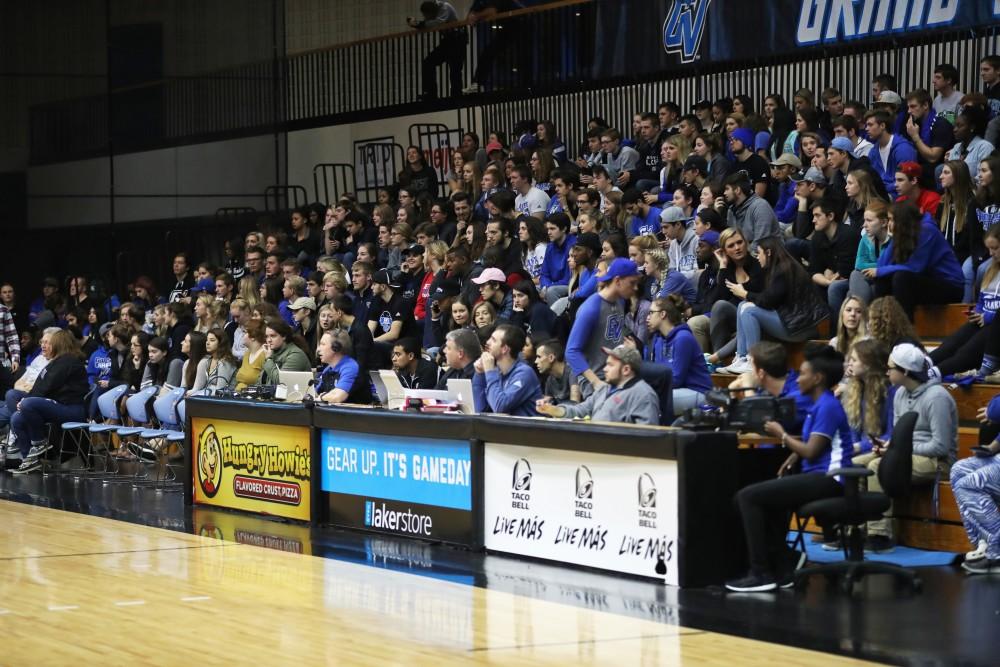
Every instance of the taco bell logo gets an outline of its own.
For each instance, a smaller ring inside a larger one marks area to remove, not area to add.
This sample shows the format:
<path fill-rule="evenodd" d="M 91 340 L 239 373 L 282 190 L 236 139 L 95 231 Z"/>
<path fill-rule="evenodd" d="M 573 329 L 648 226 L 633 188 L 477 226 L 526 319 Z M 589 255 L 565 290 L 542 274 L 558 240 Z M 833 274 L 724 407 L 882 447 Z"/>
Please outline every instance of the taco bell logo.
<path fill-rule="evenodd" d="M 593 496 L 593 479 L 588 467 L 584 465 L 580 465 L 576 472 L 576 497 L 579 499 L 591 499 Z"/>
<path fill-rule="evenodd" d="M 515 463 L 513 467 L 511 499 L 511 507 L 514 509 L 529 510 L 531 483 L 533 475 L 529 461 L 523 458 L 519 458 Z"/>
<path fill-rule="evenodd" d="M 666 53 L 678 53 L 682 63 L 690 63 L 696 60 L 705 30 L 707 14 L 711 0 L 674 0 L 669 13 L 663 27 L 663 40 Z"/>
<path fill-rule="evenodd" d="M 649 473 L 642 473 L 638 478 L 637 484 L 638 502 L 638 525 L 644 528 L 657 529 L 656 521 L 657 517 L 656 509 L 657 491 L 655 482 Z"/>

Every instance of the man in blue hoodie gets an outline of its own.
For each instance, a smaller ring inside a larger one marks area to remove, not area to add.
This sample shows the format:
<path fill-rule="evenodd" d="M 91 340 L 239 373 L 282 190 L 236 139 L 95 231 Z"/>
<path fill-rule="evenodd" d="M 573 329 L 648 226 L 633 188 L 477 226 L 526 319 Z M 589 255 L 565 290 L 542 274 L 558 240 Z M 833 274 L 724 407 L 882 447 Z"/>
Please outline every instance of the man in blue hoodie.
<path fill-rule="evenodd" d="M 541 387 L 537 376 L 531 366 L 517 358 L 526 343 L 526 336 L 520 328 L 505 324 L 497 327 L 489 339 L 482 355 L 474 364 L 473 393 L 477 412 L 489 412 L 519 416 L 537 416 L 536 403 L 542 396 Z"/>
<path fill-rule="evenodd" d="M 895 183 L 895 174 L 900 164 L 904 162 L 914 162 L 918 161 L 918 155 L 912 143 L 900 136 L 891 133 L 892 119 L 889 114 L 882 110 L 868 111 L 865 117 L 865 126 L 869 139 L 873 143 L 873 147 L 868 156 L 872 167 L 885 185 L 887 193 L 893 201 L 898 196 Z"/>
<path fill-rule="evenodd" d="M 539 279 L 539 294 L 551 307 L 558 299 L 568 295 L 568 285 L 571 274 L 568 264 L 569 250 L 575 245 L 576 237 L 569 233 L 571 222 L 568 216 L 564 213 L 556 213 L 547 217 L 545 224 L 546 230 L 549 240 L 540 270 Z"/>

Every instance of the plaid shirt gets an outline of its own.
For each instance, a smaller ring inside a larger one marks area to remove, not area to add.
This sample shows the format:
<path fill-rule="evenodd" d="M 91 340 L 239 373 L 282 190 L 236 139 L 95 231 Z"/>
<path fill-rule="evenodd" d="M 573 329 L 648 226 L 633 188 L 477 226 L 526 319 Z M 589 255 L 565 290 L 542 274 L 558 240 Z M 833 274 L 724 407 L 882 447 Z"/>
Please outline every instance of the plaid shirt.
<path fill-rule="evenodd" d="M 14 362 L 20 364 L 20 351 L 19 336 L 9 309 L 5 306 L 0 305 L 0 333 L 2 333 L 2 342 L 0 342 L 0 360 L 5 360 L 9 359 Z"/>

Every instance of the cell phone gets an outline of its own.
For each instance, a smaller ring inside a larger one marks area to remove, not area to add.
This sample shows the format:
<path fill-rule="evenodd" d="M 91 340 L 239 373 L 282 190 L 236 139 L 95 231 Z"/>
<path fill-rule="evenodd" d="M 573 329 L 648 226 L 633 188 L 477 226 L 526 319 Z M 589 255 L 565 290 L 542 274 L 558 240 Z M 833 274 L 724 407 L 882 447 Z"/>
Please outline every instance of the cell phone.
<path fill-rule="evenodd" d="M 975 456 L 982 458 L 987 458 L 995 456 L 997 452 L 995 452 L 989 448 L 985 446 L 975 446 L 971 448 L 971 450 Z"/>

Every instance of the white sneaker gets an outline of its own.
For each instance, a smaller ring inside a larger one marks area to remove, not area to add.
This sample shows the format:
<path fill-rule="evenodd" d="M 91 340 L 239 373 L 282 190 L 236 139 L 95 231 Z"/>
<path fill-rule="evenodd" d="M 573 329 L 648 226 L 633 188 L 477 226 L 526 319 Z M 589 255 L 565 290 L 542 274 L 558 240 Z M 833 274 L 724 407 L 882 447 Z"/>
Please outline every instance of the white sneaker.
<path fill-rule="evenodd" d="M 724 373 L 738 375 L 751 371 L 752 369 L 751 363 L 748 357 L 737 357 L 730 365 L 720 370 Z"/>
<path fill-rule="evenodd" d="M 464 94 L 476 94 L 482 91 L 478 83 L 474 83 L 469 86 L 463 89 L 462 92 Z"/>
<path fill-rule="evenodd" d="M 980 559 L 986 557 L 987 544 L 987 540 L 980 540 L 976 549 L 966 553 L 965 558 L 966 561 L 971 561 Z"/>

